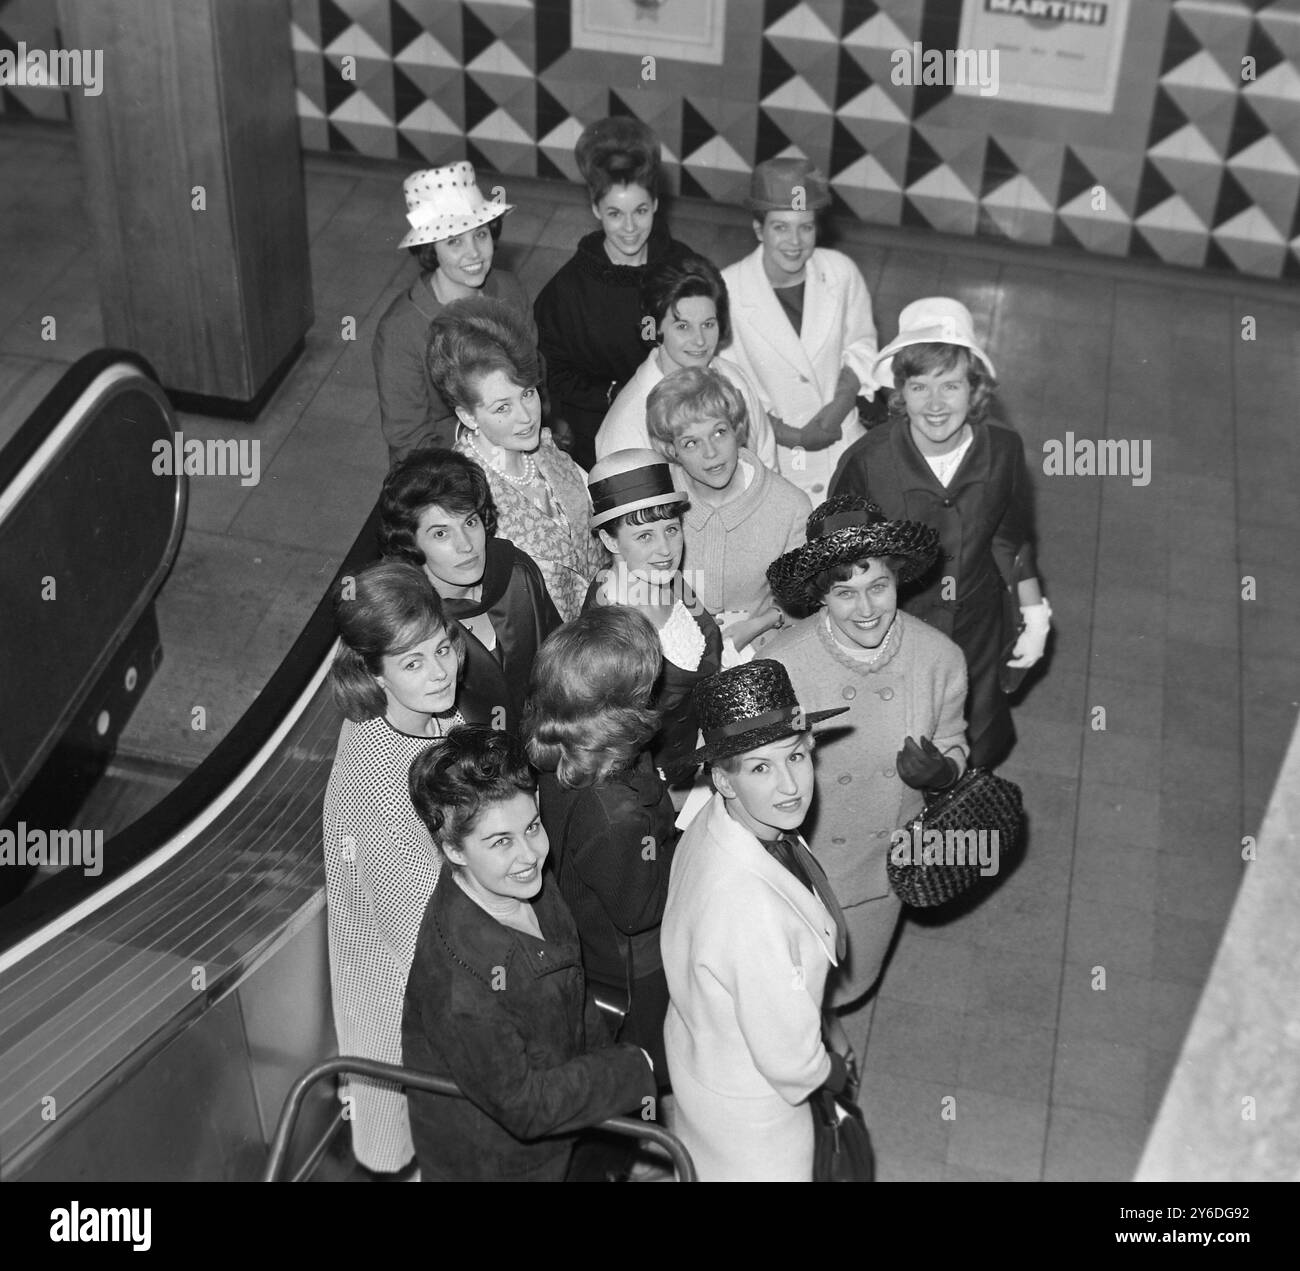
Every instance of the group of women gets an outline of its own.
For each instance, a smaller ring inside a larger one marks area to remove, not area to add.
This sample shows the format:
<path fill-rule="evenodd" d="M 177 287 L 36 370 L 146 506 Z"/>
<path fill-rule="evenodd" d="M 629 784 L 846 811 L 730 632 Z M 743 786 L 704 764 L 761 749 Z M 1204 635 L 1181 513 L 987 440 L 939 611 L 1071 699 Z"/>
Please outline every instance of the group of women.
<path fill-rule="evenodd" d="M 1006 691 L 1043 654 L 1051 615 L 1035 575 L 1024 451 L 1015 433 L 986 421 L 994 370 L 958 301 L 923 299 L 903 310 L 898 338 L 876 355 L 868 298 L 847 280 L 846 257 L 814 247 L 825 180 L 797 160 L 758 165 L 750 202 L 772 313 L 750 296 L 764 323 L 786 322 L 792 342 L 814 332 L 821 359 L 837 312 L 841 365 L 800 377 L 825 386 L 803 434 L 810 448 L 840 455 L 828 490 L 801 465 L 800 430 L 774 388 L 718 349 L 759 345 L 734 329 L 724 274 L 670 236 L 658 214 L 658 145 L 642 124 L 618 117 L 589 127 L 576 150 L 598 224 L 529 309 L 517 281 L 492 267 L 504 203 L 483 198 L 468 163 L 416 174 L 406 182 L 409 235 L 423 274 L 384 314 L 374 352 L 391 467 L 380 498 L 380 561 L 339 582 L 333 691 L 345 719 L 325 804 L 324 835 L 334 1009 L 341 1051 L 451 1076 L 467 1097 L 457 1101 L 354 1077 L 342 1085 L 358 1161 L 382 1175 L 417 1167 L 422 1178 L 564 1178 L 576 1130 L 614 1114 L 668 1115 L 710 1178 L 807 1178 L 812 1170 L 805 1098 L 830 1072 L 843 1085 L 845 1032 L 831 1012 L 861 1023 L 901 912 L 884 870 L 892 833 L 973 763 L 995 764 L 1012 742 Z M 822 927 L 820 973 L 796 977 L 807 1002 L 790 1014 L 790 915 Z M 708 865 L 712 853 L 752 853 L 746 880 L 776 868 L 789 894 L 774 910 L 747 899 L 744 881 Z M 867 432 L 851 403 L 888 390 L 889 416 Z M 816 739 L 816 793 L 809 720 L 841 716 Z M 812 715 L 800 705 L 830 700 L 836 710 Z M 674 866 L 680 840 L 692 864 Z"/>

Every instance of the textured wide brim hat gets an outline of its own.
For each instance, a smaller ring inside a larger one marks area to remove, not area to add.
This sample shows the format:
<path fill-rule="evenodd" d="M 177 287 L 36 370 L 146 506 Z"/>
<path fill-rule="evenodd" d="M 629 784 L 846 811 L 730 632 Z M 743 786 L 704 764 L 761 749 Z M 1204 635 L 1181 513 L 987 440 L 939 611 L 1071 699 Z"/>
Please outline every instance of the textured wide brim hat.
<path fill-rule="evenodd" d="M 767 160 L 756 165 L 752 173 L 750 191 L 744 202 L 750 211 L 760 216 L 769 211 L 817 211 L 831 204 L 829 186 L 824 175 L 807 160 L 792 157 Z"/>
<path fill-rule="evenodd" d="M 799 704 L 785 666 L 771 659 L 756 659 L 748 663 L 727 669 L 698 682 L 693 691 L 693 701 L 705 745 L 694 753 L 694 761 L 712 763 L 810 729 L 812 725 L 847 712 L 848 706 L 808 712 Z"/>
<path fill-rule="evenodd" d="M 876 355 L 874 375 L 878 384 L 893 385 L 892 356 L 902 348 L 921 343 L 947 343 L 966 348 L 982 361 L 991 376 L 997 377 L 992 361 L 974 338 L 972 315 L 960 301 L 946 297 L 930 297 L 911 302 L 900 312 L 898 336 Z"/>
<path fill-rule="evenodd" d="M 596 528 L 627 513 L 658 505 L 687 502 L 686 497 L 673 486 L 671 467 L 661 454 L 648 449 L 623 449 L 611 453 L 596 463 L 589 473 L 588 492 L 592 505 L 591 527 Z"/>
<path fill-rule="evenodd" d="M 441 241 L 489 223 L 513 209 L 513 205 L 485 198 L 477 185 L 474 169 L 466 160 L 443 167 L 418 171 L 406 178 L 403 184 L 408 221 L 412 227 L 398 245 L 402 249 Z"/>
<path fill-rule="evenodd" d="M 887 519 L 879 507 L 860 495 L 839 495 L 818 506 L 808 518 L 806 544 L 777 558 L 765 571 L 774 595 L 783 608 L 793 612 L 816 610 L 825 600 L 811 591 L 812 580 L 823 571 L 836 565 L 851 564 L 866 558 L 900 558 L 899 582 L 907 582 L 924 574 L 934 561 L 939 547 L 939 534 L 934 528 L 919 522 Z"/>

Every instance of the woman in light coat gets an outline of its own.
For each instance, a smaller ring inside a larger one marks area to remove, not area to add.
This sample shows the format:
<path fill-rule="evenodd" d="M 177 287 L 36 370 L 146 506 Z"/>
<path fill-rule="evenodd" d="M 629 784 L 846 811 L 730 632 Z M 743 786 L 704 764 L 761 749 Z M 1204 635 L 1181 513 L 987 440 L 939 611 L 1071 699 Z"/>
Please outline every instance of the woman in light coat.
<path fill-rule="evenodd" d="M 865 432 L 858 420 L 857 397 L 872 397 L 877 384 L 872 372 L 877 346 L 870 296 L 859 269 L 844 253 L 816 247 L 817 212 L 831 201 L 824 177 L 804 161 L 777 159 L 757 166 L 749 200 L 759 247 L 721 272 L 730 297 L 733 343 L 723 351 L 755 383 L 777 438 L 779 471 L 817 502 L 824 498 L 840 455 Z"/>
<path fill-rule="evenodd" d="M 715 794 L 685 830 L 674 857 L 660 940 L 670 997 L 664 1043 L 676 1102 L 669 1126 L 690 1150 L 702 1181 L 811 1181 L 815 1135 L 807 1096 L 823 1086 L 839 1092 L 848 1080 L 846 1061 L 826 1048 L 822 1034 L 822 994 L 827 971 L 844 954 L 843 920 L 826 876 L 796 833 L 814 793 L 810 726 L 845 709 L 808 713 L 800 707 L 783 667 L 769 660 L 757 660 L 702 681 L 695 693 Z"/>

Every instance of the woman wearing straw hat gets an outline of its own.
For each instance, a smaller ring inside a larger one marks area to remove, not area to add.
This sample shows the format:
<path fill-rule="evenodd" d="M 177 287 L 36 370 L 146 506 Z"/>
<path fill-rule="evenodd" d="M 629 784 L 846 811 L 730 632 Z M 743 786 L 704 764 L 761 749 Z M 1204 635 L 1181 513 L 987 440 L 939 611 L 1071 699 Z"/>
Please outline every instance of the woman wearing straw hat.
<path fill-rule="evenodd" d="M 848 933 L 848 955 L 830 979 L 827 1006 L 844 1008 L 861 998 L 877 980 L 902 907 L 887 885 L 886 865 L 893 832 L 923 810 L 923 790 L 946 787 L 964 771 L 966 751 L 963 718 L 967 674 L 960 649 L 941 633 L 897 609 L 898 587 L 923 573 L 934 561 L 939 535 L 917 522 L 887 521 L 875 506 L 858 496 L 840 496 L 817 507 L 808 520 L 808 543 L 773 562 L 767 574 L 779 603 L 794 612 L 815 611 L 787 630 L 774 633 L 759 651 L 786 666 L 797 693 L 854 703 L 851 725 L 818 747 L 823 776 L 815 815 L 805 827 L 843 907 Z M 860 1054 L 871 1012 L 859 1018 L 851 1039 Z"/>
<path fill-rule="evenodd" d="M 804 158 L 775 158 L 756 165 L 746 206 L 753 212 L 758 248 L 722 271 L 730 297 L 734 341 L 726 351 L 756 385 L 777 437 L 779 470 L 816 502 L 823 498 L 840 454 L 862 433 L 856 402 L 859 395 L 872 398 L 876 385 L 872 370 L 877 344 L 869 293 L 858 267 L 842 252 L 817 247 L 818 215 L 832 201 L 825 177 Z"/>
<path fill-rule="evenodd" d="M 589 488 L 592 505 L 591 523 L 613 558 L 613 567 L 592 582 L 586 605 L 619 604 L 636 608 L 650 620 L 658 635 L 664 658 L 663 676 L 653 705 L 661 714 L 661 727 L 651 746 L 653 761 L 672 785 L 688 782 L 699 766 L 693 757 L 699 731 L 690 693 L 696 683 L 725 666 L 754 656 L 735 652 L 681 573 L 684 540 L 681 517 L 687 506 L 686 497 L 674 487 L 669 464 L 656 451 L 632 449 L 614 452 L 593 467 Z"/>
<path fill-rule="evenodd" d="M 585 128 L 575 147 L 576 162 L 589 191 L 591 211 L 601 227 L 581 239 L 574 254 L 544 287 L 534 304 L 541 351 L 546 360 L 548 388 L 557 429 L 562 420 L 569 428 L 573 458 L 586 470 L 595 462 L 594 438 L 615 397 L 647 355 L 651 342 L 642 338 L 639 289 L 648 267 L 666 259 L 684 257 L 690 249 L 671 238 L 664 221 L 656 217 L 660 187 L 660 142 L 651 129 L 635 118 L 615 115 Z"/>
<path fill-rule="evenodd" d="M 715 794 L 682 834 L 673 863 L 660 940 L 670 999 L 665 1029 L 665 1049 L 676 1102 L 670 1125 L 690 1150 L 702 1181 L 811 1181 L 815 1132 L 806 1098 L 823 1085 L 837 1091 L 847 1085 L 848 1064 L 823 1044 L 822 997 L 827 972 L 844 954 L 844 933 L 834 890 L 798 833 L 815 795 L 811 725 L 845 712 L 847 706 L 808 713 L 779 662 L 759 659 L 702 681 L 694 692 L 705 745 L 697 756 L 709 764 Z"/>
<path fill-rule="evenodd" d="M 1044 655 L 1052 612 L 1040 588 L 1034 556 L 1031 490 L 1022 439 L 1013 430 L 984 420 L 995 377 L 992 361 L 975 340 L 970 312 L 956 299 L 935 297 L 914 301 L 901 311 L 899 336 L 881 352 L 875 372 L 881 383 L 893 383 L 889 426 L 876 429 L 846 452 L 832 482 L 832 494 L 859 493 L 879 505 L 887 517 L 925 522 L 939 532 L 942 559 L 924 579 L 924 588 L 907 599 L 905 609 L 951 637 L 965 654 L 968 669 L 967 728 L 971 766 L 993 767 L 1005 757 L 1015 739 L 1007 695 Z"/>
<path fill-rule="evenodd" d="M 503 217 L 514 205 L 482 197 L 471 164 L 462 161 L 448 166 L 414 172 L 403 182 L 410 229 L 398 246 L 409 249 L 419 262 L 421 276 L 389 305 L 378 325 L 371 349 L 380 399 L 381 425 L 393 464 L 415 448 L 453 445 L 455 438 L 455 409 L 438 393 L 429 377 L 425 355 L 429 322 L 451 302 L 481 295 L 505 302 L 525 320 L 534 344 L 537 339 L 529 301 L 519 281 L 509 272 L 492 268 Z"/>
<path fill-rule="evenodd" d="M 456 300 L 430 324 L 427 353 L 431 378 L 441 394 L 454 406 L 458 423 L 456 449 L 483 468 L 496 507 L 498 532 L 532 557 L 541 570 L 553 602 L 562 619 L 568 620 L 578 613 L 589 581 L 607 563 L 604 551 L 591 533 L 584 473 L 555 444 L 549 430 L 541 427 L 538 355 L 523 317 L 498 300 Z"/>

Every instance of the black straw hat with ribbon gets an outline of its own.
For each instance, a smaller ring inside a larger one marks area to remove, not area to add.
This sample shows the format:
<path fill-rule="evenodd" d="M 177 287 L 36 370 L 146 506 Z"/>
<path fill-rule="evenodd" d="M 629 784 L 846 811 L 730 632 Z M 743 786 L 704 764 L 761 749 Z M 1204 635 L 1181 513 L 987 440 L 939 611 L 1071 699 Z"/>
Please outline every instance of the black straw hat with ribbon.
<path fill-rule="evenodd" d="M 848 711 L 847 706 L 807 713 L 799 703 L 785 667 L 772 659 L 756 659 L 746 664 L 735 666 L 699 681 L 693 691 L 693 701 L 705 745 L 694 753 L 695 762 L 715 762 L 810 729 L 813 724 Z"/>
<path fill-rule="evenodd" d="M 815 594 L 810 584 L 820 573 L 836 565 L 852 564 L 867 558 L 894 558 L 899 560 L 898 582 L 908 582 L 924 574 L 935 560 L 939 544 L 938 531 L 918 521 L 888 520 L 878 506 L 861 495 L 838 495 L 815 508 L 808 519 L 806 544 L 777 558 L 766 571 L 773 594 L 783 608 L 795 612 L 816 610 L 824 603 L 824 596 Z"/>

